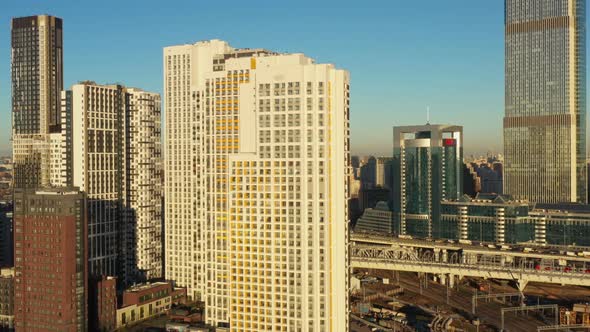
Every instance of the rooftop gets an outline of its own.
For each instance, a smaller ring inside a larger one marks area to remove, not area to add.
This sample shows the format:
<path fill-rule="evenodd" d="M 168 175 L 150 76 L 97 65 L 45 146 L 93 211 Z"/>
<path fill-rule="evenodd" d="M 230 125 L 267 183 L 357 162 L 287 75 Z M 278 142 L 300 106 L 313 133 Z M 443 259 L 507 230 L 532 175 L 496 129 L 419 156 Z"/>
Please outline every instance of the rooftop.
<path fill-rule="evenodd" d="M 15 269 L 13 268 L 3 268 L 1 269 L 0 270 L 0 277 L 14 277 L 15 273 Z"/>
<path fill-rule="evenodd" d="M 584 213 L 590 213 L 590 205 L 585 204 L 573 203 L 537 203 L 535 207 L 537 209 L 555 211 L 569 212 Z"/>
<path fill-rule="evenodd" d="M 128 293 L 137 292 L 138 292 L 150 289 L 156 287 L 164 285 L 170 285 L 170 282 L 155 282 L 151 283 L 144 283 L 135 285 L 124 291 Z"/>
<path fill-rule="evenodd" d="M 390 211 L 389 207 L 387 202 L 383 201 L 379 201 L 373 209 L 375 210 L 386 211 Z"/>
<path fill-rule="evenodd" d="M 514 206 L 531 205 L 528 201 L 522 200 L 514 200 L 511 196 L 507 195 L 493 194 L 488 193 L 482 194 L 483 193 L 478 193 L 475 198 L 465 195 L 456 200 L 443 200 L 444 203 L 451 204 L 463 204 L 468 203 L 471 205 L 478 205 L 501 206 L 505 206 L 509 205 Z"/>

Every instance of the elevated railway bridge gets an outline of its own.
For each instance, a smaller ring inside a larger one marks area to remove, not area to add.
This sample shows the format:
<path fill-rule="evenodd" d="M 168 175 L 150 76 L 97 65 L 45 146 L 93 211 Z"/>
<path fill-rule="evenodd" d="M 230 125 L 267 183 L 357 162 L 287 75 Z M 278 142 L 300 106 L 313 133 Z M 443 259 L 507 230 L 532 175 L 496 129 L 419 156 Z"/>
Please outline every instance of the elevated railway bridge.
<path fill-rule="evenodd" d="M 569 285 L 590 286 L 590 258 L 580 252 L 568 252 L 557 248 L 518 246 L 506 246 L 439 241 L 385 237 L 372 234 L 355 234 L 351 236 L 350 254 L 352 267 L 425 273 L 437 276 L 441 282 L 451 286 L 463 277 L 476 277 L 515 280 L 521 293 L 529 282 L 537 282 Z"/>

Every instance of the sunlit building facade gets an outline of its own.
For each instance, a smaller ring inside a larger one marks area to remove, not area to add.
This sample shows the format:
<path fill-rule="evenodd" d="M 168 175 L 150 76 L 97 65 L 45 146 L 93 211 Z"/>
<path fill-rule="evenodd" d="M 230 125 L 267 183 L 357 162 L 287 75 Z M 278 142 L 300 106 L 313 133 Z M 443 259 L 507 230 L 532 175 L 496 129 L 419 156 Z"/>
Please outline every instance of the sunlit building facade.
<path fill-rule="evenodd" d="M 504 192 L 517 198 L 546 203 L 569 202 L 587 203 L 586 127 L 586 0 L 505 0 L 505 94 L 504 143 L 505 158 Z"/>
<path fill-rule="evenodd" d="M 50 134 L 61 132 L 60 105 L 60 93 L 63 88 L 63 56 L 62 19 L 51 16 L 42 15 L 14 18 L 11 25 L 11 49 L 12 95 L 12 140 L 14 167 L 14 187 L 18 188 L 44 186 L 50 186 L 51 147 Z"/>
<path fill-rule="evenodd" d="M 301 54 L 280 54 L 261 49 L 234 49 L 224 41 L 212 40 L 191 44 L 164 48 L 164 90 L 167 127 L 166 138 L 166 277 L 188 288 L 188 296 L 205 301 L 207 322 L 233 331 L 348 331 L 348 326 L 348 286 L 348 234 L 349 116 L 349 74 L 328 64 L 315 64 L 313 60 Z"/>
<path fill-rule="evenodd" d="M 88 194 L 88 248 L 89 272 L 91 276 L 122 276 L 122 258 L 124 237 L 122 233 L 123 225 L 122 220 L 123 192 L 121 187 L 123 176 L 122 165 L 125 161 L 122 127 L 118 121 L 124 117 L 125 97 L 121 86 L 100 86 L 90 82 L 73 85 L 71 89 L 72 121 L 72 132 L 73 152 L 72 156 L 73 172 L 73 184 Z"/>

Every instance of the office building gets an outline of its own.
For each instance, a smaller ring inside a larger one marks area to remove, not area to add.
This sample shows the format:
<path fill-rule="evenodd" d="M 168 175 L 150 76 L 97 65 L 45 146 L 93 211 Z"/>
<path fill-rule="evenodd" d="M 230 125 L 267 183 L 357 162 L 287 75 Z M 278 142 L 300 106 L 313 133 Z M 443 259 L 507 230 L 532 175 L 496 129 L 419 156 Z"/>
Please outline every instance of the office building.
<path fill-rule="evenodd" d="M 12 128 L 15 187 L 19 188 L 28 187 L 46 186 L 50 185 L 50 135 L 61 131 L 60 108 L 60 92 L 63 88 L 63 42 L 62 33 L 63 23 L 61 19 L 51 16 L 41 15 L 13 19 L 11 24 L 12 56 L 11 64 L 12 76 Z"/>
<path fill-rule="evenodd" d="M 349 88 L 348 73 L 328 64 L 318 64 L 302 54 L 281 54 L 261 49 L 235 49 L 219 39 L 164 48 L 164 86 L 166 129 L 166 278 L 188 288 L 188 296 L 205 302 L 207 323 L 235 331 L 283 330 L 318 331 L 348 331 L 348 293 L 348 267 L 347 242 L 348 233 L 349 117 Z"/>
<path fill-rule="evenodd" d="M 590 208 L 586 205 L 564 204 L 538 204 L 516 199 L 506 195 L 488 194 L 479 194 L 474 198 L 465 196 L 455 200 L 442 200 L 441 205 L 441 221 L 446 231 L 438 238 L 506 244 L 549 245 L 558 246 L 590 246 Z"/>
<path fill-rule="evenodd" d="M 360 168 L 360 172 L 361 188 L 374 188 L 377 184 L 377 159 L 372 156 L 365 161 Z"/>
<path fill-rule="evenodd" d="M 16 190 L 14 195 L 15 207 L 14 215 L 15 231 L 15 326 L 17 331 L 45 330 L 64 331 L 87 331 L 87 231 L 85 203 L 85 194 L 74 188 L 61 188 L 59 189 L 36 189 Z"/>
<path fill-rule="evenodd" d="M 487 193 L 503 194 L 502 163 L 497 161 L 491 162 L 485 160 L 474 160 L 470 162 L 466 162 L 465 166 L 473 177 L 476 178 L 477 188 L 473 188 L 478 192 Z"/>
<path fill-rule="evenodd" d="M 358 199 L 360 210 L 361 212 L 367 209 L 372 208 L 376 206 L 378 202 L 383 201 L 388 202 L 390 197 L 390 190 L 386 189 L 382 187 L 374 187 L 370 188 L 361 188 L 358 195 Z"/>
<path fill-rule="evenodd" d="M 363 212 L 360 208 L 360 199 L 359 201 L 361 184 L 360 180 L 355 178 L 354 174 L 350 174 L 348 183 L 349 187 L 348 192 L 350 196 L 348 206 L 349 210 L 348 214 L 351 222 L 354 224 Z"/>
<path fill-rule="evenodd" d="M 14 268 L 0 268 L 0 331 L 14 331 Z"/>
<path fill-rule="evenodd" d="M 360 158 L 357 156 L 351 156 L 351 166 L 353 169 L 357 169 L 360 168 Z"/>
<path fill-rule="evenodd" d="M 479 193 L 481 192 L 481 179 L 475 170 L 470 163 L 463 163 L 463 193 L 471 197 L 475 197 Z"/>
<path fill-rule="evenodd" d="M 462 196 L 463 163 L 462 132 L 462 127 L 449 125 L 432 125 L 428 124 L 423 126 L 414 126 L 394 127 L 394 174 L 393 205 L 394 218 L 401 235 L 408 235 L 426 238 L 438 238 L 445 230 L 440 224 L 440 202 L 444 199 L 456 199 Z"/>
<path fill-rule="evenodd" d="M 93 82 L 82 82 L 72 86 L 71 91 L 62 94 L 62 106 L 72 109 L 65 112 L 71 114 L 71 147 L 65 151 L 71 151 L 72 169 L 72 183 L 88 194 L 89 232 L 89 271 L 92 276 L 116 276 L 122 288 L 137 281 L 162 277 L 161 210 L 161 185 L 160 98 L 157 94 L 118 85 L 99 85 Z"/>
<path fill-rule="evenodd" d="M 586 0 L 505 0 L 505 97 L 504 144 L 505 161 L 504 192 L 516 198 L 545 203 L 576 202 L 587 203 L 586 130 Z"/>
<path fill-rule="evenodd" d="M 392 186 L 393 182 L 392 173 L 392 166 L 393 159 L 388 157 L 376 157 L 375 174 L 375 185 L 378 187 L 382 187 L 390 190 Z"/>
<path fill-rule="evenodd" d="M 393 219 L 393 214 L 386 201 L 379 201 L 374 208 L 365 209 L 363 214 L 357 221 L 355 225 L 354 231 L 357 232 L 373 233 L 383 235 L 390 234 L 394 234 Z"/>
<path fill-rule="evenodd" d="M 353 198 L 358 198 L 360 193 L 361 188 L 361 184 L 360 180 L 356 179 L 355 178 L 353 174 L 349 174 L 349 189 L 350 197 Z"/>

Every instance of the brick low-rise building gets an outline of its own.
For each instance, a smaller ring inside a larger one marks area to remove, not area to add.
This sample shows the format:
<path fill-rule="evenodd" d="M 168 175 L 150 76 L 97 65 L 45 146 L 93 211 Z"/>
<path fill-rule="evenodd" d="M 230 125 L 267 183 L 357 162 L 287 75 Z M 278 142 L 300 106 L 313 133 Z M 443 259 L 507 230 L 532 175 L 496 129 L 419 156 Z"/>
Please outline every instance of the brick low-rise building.
<path fill-rule="evenodd" d="M 156 282 L 152 283 L 142 284 L 133 287 L 123 292 L 121 307 L 117 311 L 117 328 L 133 324 L 151 317 L 166 313 L 174 304 L 184 304 L 186 301 L 186 288 L 174 288 L 171 282 Z"/>
<path fill-rule="evenodd" d="M 116 327 L 117 295 L 117 280 L 115 277 L 107 276 L 101 277 L 94 277 L 90 279 L 89 296 L 89 327 L 91 331 L 113 331 Z"/>

